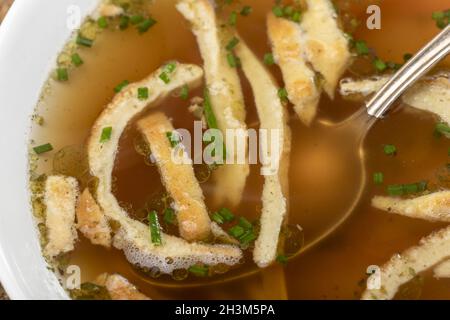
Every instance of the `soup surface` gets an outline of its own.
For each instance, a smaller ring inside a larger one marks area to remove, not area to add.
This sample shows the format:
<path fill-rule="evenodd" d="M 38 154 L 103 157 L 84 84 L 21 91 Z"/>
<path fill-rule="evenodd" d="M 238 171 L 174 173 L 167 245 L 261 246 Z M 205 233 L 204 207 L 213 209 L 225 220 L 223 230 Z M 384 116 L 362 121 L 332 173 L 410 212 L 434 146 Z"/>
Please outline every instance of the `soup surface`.
<path fill-rule="evenodd" d="M 293 141 L 290 168 L 289 227 L 301 226 L 302 231 L 297 240 L 304 240 L 303 249 L 285 265 L 277 264 L 266 269 L 256 269 L 249 253 L 242 265 L 222 275 L 204 279 L 191 276 L 180 282 L 168 276 L 155 277 L 138 270 L 128 263 L 122 252 L 93 245 L 81 236 L 75 250 L 69 257 L 70 263 L 81 266 L 82 281 L 91 281 L 104 272 L 122 274 L 152 299 L 285 299 L 358 299 L 365 288 L 366 270 L 371 265 L 382 265 L 394 254 L 417 244 L 420 239 L 443 225 L 386 213 L 372 208 L 370 204 L 372 196 L 386 194 L 386 185 L 428 180 L 430 188 L 448 187 L 447 163 L 450 140 L 433 135 L 437 119 L 432 114 L 415 110 L 405 105 L 399 105 L 385 119 L 378 121 L 368 134 L 364 142 L 366 174 L 369 178 L 357 207 L 345 223 L 314 246 L 310 246 L 339 216 L 343 191 L 356 192 L 352 177 L 359 174 L 352 170 L 354 163 L 342 163 L 339 152 L 349 152 L 346 139 L 335 141 L 333 148 L 322 141 L 328 129 L 320 120 L 339 122 L 360 109 L 362 103 L 350 102 L 337 95 L 333 101 L 323 95 L 320 103 L 318 118 L 311 127 L 304 127 L 289 107 Z M 142 79 L 169 60 L 203 65 L 197 44 L 188 24 L 175 9 L 173 0 L 154 1 L 150 8 L 151 15 L 159 22 L 147 32 L 140 35 L 133 27 L 123 30 L 105 29 L 96 38 L 93 47 L 78 50 L 84 61 L 81 67 L 71 70 L 69 81 L 61 83 L 52 80 L 45 89 L 36 111 L 41 121 L 33 121 L 31 138 L 36 145 L 51 142 L 55 151 L 39 156 L 35 173 L 54 174 L 54 157 L 58 150 L 84 144 L 97 117 L 114 95 L 113 88 L 126 79 L 131 82 Z M 439 32 L 430 16 L 433 11 L 446 9 L 447 0 L 424 1 L 420 0 L 359 1 L 341 0 L 335 2 L 344 21 L 360 21 L 352 31 L 354 39 L 363 39 L 385 60 L 401 62 L 405 53 L 414 52 Z M 139 136 L 133 121 L 122 136 L 114 170 L 114 194 L 137 220 L 149 208 L 159 209 L 157 203 L 164 191 L 156 166 L 148 165 L 134 147 Z M 271 50 L 267 38 L 265 18 L 274 5 L 273 0 L 246 0 L 224 9 L 224 15 L 247 4 L 254 9 L 249 16 L 238 18 L 237 29 L 260 59 Z M 450 299 L 450 279 L 436 279 L 427 272 L 400 290 L 397 298 Z M 260 213 L 263 178 L 259 173 L 259 166 L 253 165 L 241 203 L 233 212 L 255 221 Z M 192 129 L 195 118 L 188 110 L 189 102 L 171 96 L 156 109 L 173 118 L 174 127 Z M 241 76 L 245 97 L 248 127 L 258 128 L 258 119 L 249 83 Z M 375 3 L 382 8 L 381 30 L 368 30 L 365 25 L 367 6 Z M 210 198 L 215 185 L 209 179 L 202 186 L 210 212 L 217 210 Z M 369 74 L 356 61 L 346 76 Z M 386 156 L 382 149 L 385 144 L 394 144 L 398 151 L 395 157 Z M 384 172 L 385 184 L 375 185 L 371 178 L 374 172 Z M 281 85 L 281 76 L 278 68 L 274 66 L 269 68 Z M 318 174 L 330 176 L 326 184 L 321 184 Z M 349 179 L 343 179 L 338 170 L 346 170 Z M 201 96 L 201 89 L 190 94 Z M 449 66 L 448 58 L 440 67 Z"/>

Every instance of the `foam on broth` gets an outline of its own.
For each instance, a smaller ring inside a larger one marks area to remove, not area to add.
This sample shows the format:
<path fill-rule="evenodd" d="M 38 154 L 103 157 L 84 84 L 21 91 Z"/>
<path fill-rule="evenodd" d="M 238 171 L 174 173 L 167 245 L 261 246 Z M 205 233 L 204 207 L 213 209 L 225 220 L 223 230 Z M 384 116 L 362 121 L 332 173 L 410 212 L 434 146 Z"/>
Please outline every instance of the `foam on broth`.
<path fill-rule="evenodd" d="M 385 174 L 385 184 L 408 183 L 426 179 L 435 181 L 437 172 L 447 164 L 450 142 L 444 138 L 438 140 L 432 135 L 436 120 L 429 114 L 403 107 L 375 125 L 366 140 L 365 147 L 367 158 L 366 168 L 369 182 L 359 205 L 349 220 L 339 230 L 316 246 L 288 263 L 287 267 L 275 266 L 235 281 L 228 279 L 254 269 L 250 256 L 244 265 L 221 276 L 210 279 L 190 278 L 180 283 L 165 277 L 156 280 L 142 275 L 128 263 L 121 252 L 94 246 L 82 238 L 71 257 L 71 263 L 81 266 L 83 281 L 91 281 L 102 272 L 120 273 L 154 299 L 207 299 L 334 298 L 347 299 L 358 298 L 364 288 L 361 284 L 368 266 L 375 264 L 381 265 L 394 254 L 418 243 L 420 238 L 441 227 L 440 225 L 384 213 L 371 208 L 370 200 L 373 195 L 385 193 L 384 187 L 375 186 L 370 182 L 373 172 L 380 171 Z M 202 64 L 195 39 L 188 25 L 174 7 L 174 0 L 165 0 L 154 3 L 150 14 L 159 22 L 145 34 L 139 35 L 132 27 L 125 31 L 103 31 L 92 48 L 80 50 L 85 65 L 70 73 L 70 81 L 66 83 L 53 83 L 38 106 L 37 113 L 45 118 L 44 126 L 33 125 L 32 138 L 37 144 L 49 142 L 58 150 L 66 146 L 82 144 L 88 136 L 91 126 L 103 108 L 113 97 L 113 88 L 125 79 L 135 81 L 146 76 L 166 61 L 175 59 L 182 62 Z M 290 176 L 290 204 L 289 223 L 302 225 L 306 243 L 328 224 L 339 199 L 333 195 L 341 188 L 351 188 L 345 181 L 330 184 L 325 195 L 322 187 L 307 185 L 302 177 L 305 173 L 301 165 L 310 156 L 312 163 L 326 159 L 330 162 L 325 165 L 331 176 L 339 167 L 333 160 L 333 154 L 320 146 L 320 136 L 325 127 L 316 124 L 308 130 L 293 115 L 290 124 L 293 135 Z M 446 9 L 446 0 L 422 1 L 391 0 L 378 3 L 382 10 L 382 30 L 369 31 L 364 27 L 359 28 L 354 38 L 366 40 L 386 60 L 400 61 L 405 51 L 414 52 L 438 31 L 430 17 L 432 11 Z M 136 153 L 133 143 L 137 133 L 132 123 L 122 137 L 114 173 L 116 180 L 114 192 L 118 199 L 135 214 L 154 196 L 164 191 L 156 168 L 145 164 L 141 155 Z M 238 28 L 242 36 L 259 57 L 270 51 L 265 30 L 265 16 L 274 3 L 270 0 L 247 0 L 243 3 L 253 6 L 253 13 L 248 17 L 239 19 Z M 258 218 L 261 205 L 260 200 L 263 179 L 259 174 L 259 166 L 252 166 L 242 203 L 234 212 L 253 220 Z M 320 106 L 319 119 L 342 120 L 357 110 L 360 105 L 337 98 L 333 101 L 323 96 Z M 173 118 L 175 128 L 192 128 L 194 119 L 187 109 L 188 103 L 172 96 L 157 108 Z M 450 298 L 450 280 L 434 280 L 431 274 L 424 274 L 425 280 L 419 298 Z M 365 10 L 370 1 L 342 1 L 337 1 L 339 6 L 360 18 L 365 18 Z M 255 128 L 257 117 L 251 91 L 247 82 L 243 80 L 247 109 L 247 124 Z M 38 172 L 51 174 L 52 153 L 41 156 Z M 381 148 L 386 143 L 395 144 L 399 151 L 395 158 L 385 156 Z M 202 185 L 209 210 L 215 210 L 208 196 L 214 186 L 208 182 Z M 305 145 L 311 146 L 315 151 L 305 155 Z M 281 84 L 280 74 L 275 66 L 272 70 Z M 346 141 L 337 141 L 344 148 Z M 200 90 L 190 95 L 200 95 Z"/>

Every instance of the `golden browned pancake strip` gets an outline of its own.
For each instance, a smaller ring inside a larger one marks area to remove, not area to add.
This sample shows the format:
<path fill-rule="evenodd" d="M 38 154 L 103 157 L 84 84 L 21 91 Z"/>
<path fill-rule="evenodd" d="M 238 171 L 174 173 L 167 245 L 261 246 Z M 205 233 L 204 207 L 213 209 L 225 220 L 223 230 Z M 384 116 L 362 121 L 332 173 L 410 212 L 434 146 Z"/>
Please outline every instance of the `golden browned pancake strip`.
<path fill-rule="evenodd" d="M 210 235 L 211 223 L 205 204 L 202 190 L 195 176 L 193 168 L 191 164 L 180 164 L 173 160 L 177 156 L 172 154 L 175 149 L 172 146 L 167 134 L 175 131 L 170 120 L 162 113 L 154 113 L 139 121 L 137 125 L 150 147 L 153 156 L 159 169 L 164 186 L 173 200 L 173 207 L 177 213 L 180 236 L 189 241 L 204 240 Z"/>
<path fill-rule="evenodd" d="M 128 280 L 122 276 L 118 274 L 106 274 L 106 273 L 97 277 L 95 283 L 106 288 L 112 300 L 151 300 L 150 298 L 143 294 L 132 284 Z"/>
<path fill-rule="evenodd" d="M 195 65 L 180 64 L 176 63 L 175 69 L 170 75 L 170 82 L 166 84 L 159 77 L 161 73 L 165 71 L 165 67 L 161 67 L 142 81 L 131 84 L 122 90 L 105 109 L 96 121 L 92 129 L 88 144 L 88 156 L 91 174 L 99 179 L 96 194 L 98 203 L 108 218 L 118 223 L 120 227 L 113 240 L 113 244 L 116 248 L 124 250 L 125 255 L 131 263 L 148 268 L 157 268 L 162 273 L 171 273 L 177 269 L 185 269 L 197 263 L 212 265 L 223 263 L 230 265 L 237 263 L 243 257 L 240 249 L 233 246 L 219 245 L 212 245 L 200 243 L 189 243 L 183 239 L 162 233 L 162 245 L 152 244 L 148 226 L 129 217 L 128 213 L 121 207 L 112 192 L 112 172 L 120 138 L 125 128 L 133 118 L 146 109 L 157 106 L 162 99 L 188 85 L 191 89 L 200 85 L 203 74 L 202 69 Z M 137 90 L 142 87 L 149 87 L 149 96 L 147 101 L 138 100 Z M 104 143 L 100 141 L 103 129 L 108 127 L 112 128 L 110 139 Z"/>
<path fill-rule="evenodd" d="M 109 248 L 112 240 L 111 235 L 111 230 L 106 217 L 102 210 L 98 205 L 88 189 L 85 189 L 79 198 L 76 210 L 77 222 L 77 227 L 79 231 L 95 245 L 100 245 Z"/>
<path fill-rule="evenodd" d="M 49 176 L 45 183 L 44 203 L 46 207 L 45 223 L 47 230 L 47 238 L 48 242 L 45 247 L 44 251 L 45 255 L 51 258 L 55 257 L 61 254 L 74 250 L 74 243 L 78 239 L 75 227 L 75 210 L 77 198 L 79 194 L 78 183 L 75 178 L 62 176 Z"/>
<path fill-rule="evenodd" d="M 304 31 L 305 37 L 303 41 L 306 47 L 307 58 L 311 63 L 314 69 L 324 77 L 323 89 L 332 99 L 339 80 L 347 68 L 350 63 L 351 55 L 349 48 L 348 40 L 343 31 L 338 27 L 337 14 L 332 2 L 329 0 L 306 0 L 307 8 L 302 17 L 301 23 L 301 27 Z"/>
<path fill-rule="evenodd" d="M 392 299 L 402 285 L 413 279 L 419 273 L 425 271 L 450 258 L 450 227 L 447 227 L 431 234 L 420 241 L 419 245 L 411 248 L 405 251 L 401 254 L 396 254 L 385 264 L 381 268 L 381 273 L 371 275 L 371 278 L 381 276 L 381 287 L 378 289 L 367 289 L 363 294 L 361 298 L 367 300 Z"/>
<path fill-rule="evenodd" d="M 179 0 L 176 6 L 178 10 L 191 24 L 192 31 L 196 37 L 204 63 L 205 76 L 213 111 L 217 121 L 217 125 L 224 135 L 226 141 L 226 129 L 235 129 L 246 130 L 244 100 L 239 78 L 236 68 L 232 68 L 228 63 L 226 45 L 231 38 L 226 35 L 230 34 L 220 24 L 216 17 L 213 5 L 207 0 Z M 228 201 L 231 206 L 235 206 L 240 203 L 249 171 L 249 163 L 239 164 L 235 160 L 234 164 L 227 164 L 214 171 L 213 178 L 216 184 L 215 195 L 218 205 Z M 247 148 L 247 138 L 241 148 L 244 153 Z M 226 143 L 234 143 L 230 141 Z"/>
<path fill-rule="evenodd" d="M 267 163 L 267 158 L 275 161 L 273 169 L 261 173 L 265 175 L 262 197 L 262 211 L 260 221 L 260 232 L 255 244 L 253 256 L 256 263 L 259 267 L 266 267 L 275 260 L 279 243 L 280 230 L 287 213 L 288 181 L 288 175 L 289 157 L 291 145 L 291 138 L 290 129 L 287 124 L 288 119 L 286 111 L 278 96 L 278 88 L 277 83 L 245 43 L 241 40 L 236 48 L 236 52 L 241 60 L 243 70 L 253 90 L 258 114 L 260 121 L 260 130 L 267 130 L 267 136 L 271 138 L 271 132 L 275 130 L 278 134 L 278 141 L 269 141 L 268 145 L 262 144 L 263 163 Z M 272 143 L 276 148 L 271 148 Z"/>
<path fill-rule="evenodd" d="M 450 191 L 446 190 L 437 192 L 411 199 L 403 199 L 395 197 L 375 196 L 372 200 L 372 206 L 378 209 L 386 211 L 390 213 L 394 213 L 413 218 L 417 218 L 435 222 L 439 221 L 444 222 L 450 222 Z"/>
<path fill-rule="evenodd" d="M 285 85 L 288 95 L 289 100 L 293 103 L 294 109 L 301 120 L 307 125 L 311 123 L 316 114 L 321 92 L 316 83 L 314 71 L 308 66 L 306 58 L 306 49 L 302 39 L 305 37 L 300 25 L 296 23 L 283 18 L 278 18 L 271 12 L 267 18 L 268 35 L 272 45 L 272 49 L 274 57 L 282 72 Z"/>

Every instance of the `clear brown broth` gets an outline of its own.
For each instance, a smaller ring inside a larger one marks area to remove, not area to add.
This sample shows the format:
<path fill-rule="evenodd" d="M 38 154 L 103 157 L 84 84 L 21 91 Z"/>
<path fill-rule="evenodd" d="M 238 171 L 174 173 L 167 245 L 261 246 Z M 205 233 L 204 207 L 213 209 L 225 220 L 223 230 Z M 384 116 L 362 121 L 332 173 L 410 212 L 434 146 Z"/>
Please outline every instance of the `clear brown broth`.
<path fill-rule="evenodd" d="M 243 266 L 217 278 L 209 279 L 190 278 L 180 283 L 164 277 L 155 280 L 142 275 L 128 263 L 121 252 L 93 246 L 84 238 L 79 242 L 70 262 L 81 266 L 83 281 L 92 281 L 99 274 L 105 272 L 119 272 L 154 299 L 227 299 L 264 299 L 279 298 L 302 299 L 350 299 L 359 298 L 366 269 L 369 265 L 382 264 L 393 254 L 416 244 L 420 238 L 441 227 L 441 225 L 388 214 L 371 208 L 370 200 L 373 195 L 385 193 L 384 187 L 374 186 L 370 180 L 373 172 L 384 171 L 386 184 L 417 182 L 426 179 L 433 181 L 448 161 L 447 151 L 450 144 L 445 138 L 438 139 L 432 135 L 436 119 L 429 114 L 412 110 L 406 106 L 401 106 L 386 118 L 375 125 L 365 140 L 366 168 L 369 180 L 361 201 L 349 220 L 339 229 L 319 244 L 291 261 L 286 267 L 276 266 L 233 281 L 228 280 L 254 269 L 249 256 Z M 125 31 L 103 31 L 92 48 L 80 50 L 86 64 L 70 74 L 70 81 L 64 84 L 53 83 L 36 110 L 46 120 L 43 126 L 33 126 L 32 137 L 36 142 L 51 142 L 56 149 L 84 143 L 96 118 L 113 96 L 113 88 L 123 80 L 136 81 L 146 76 L 166 61 L 174 59 L 183 62 L 202 64 L 195 40 L 187 24 L 173 7 L 174 1 L 156 1 L 151 12 L 159 23 L 143 36 L 131 28 Z M 289 223 L 302 225 L 306 243 L 315 237 L 333 217 L 336 210 L 338 190 L 353 187 L 346 181 L 330 182 L 325 192 L 323 186 L 313 186 L 304 183 L 304 164 L 310 156 L 310 161 L 328 159 L 323 168 L 331 175 L 339 166 L 334 162 L 335 156 L 324 148 L 320 148 L 320 137 L 325 128 L 317 124 L 306 129 L 293 115 L 290 123 L 293 133 L 290 180 L 290 204 Z M 364 39 L 386 60 L 401 61 L 404 52 L 414 52 L 438 31 L 430 17 L 432 11 L 446 9 L 447 1 L 391 0 L 377 2 L 382 8 L 382 30 L 370 31 L 363 27 L 358 28 L 354 38 Z M 120 149 L 113 174 L 116 180 L 114 193 L 122 203 L 136 212 L 154 195 L 164 191 L 156 168 L 145 164 L 142 157 L 134 151 L 133 141 L 137 133 L 132 123 L 120 141 Z M 242 36 L 259 57 L 270 51 L 265 30 L 265 16 L 273 4 L 271 0 L 245 0 L 255 9 L 249 17 L 239 19 L 238 28 Z M 257 166 L 252 166 L 242 204 L 235 210 L 237 214 L 256 219 L 259 215 L 262 180 Z M 319 119 L 342 120 L 357 110 L 360 104 L 345 101 L 338 97 L 333 101 L 323 96 L 320 106 Z M 192 128 L 194 118 L 187 110 L 188 103 L 172 96 L 158 108 L 174 119 L 175 128 Z M 450 280 L 436 280 L 428 273 L 423 275 L 425 280 L 419 297 L 425 299 L 438 298 L 450 298 Z M 364 18 L 366 6 L 374 1 L 342 1 L 337 1 L 339 7 L 360 18 Z M 253 98 L 248 83 L 243 79 L 247 110 L 247 123 L 253 127 L 257 121 Z M 38 172 L 51 172 L 52 153 L 41 157 Z M 399 151 L 397 157 L 387 157 L 382 151 L 382 145 L 388 143 L 395 144 Z M 208 182 L 202 185 L 209 209 L 215 209 L 208 196 L 214 186 Z M 281 84 L 279 70 L 273 66 L 272 70 Z M 311 146 L 311 151 L 305 154 L 306 146 Z M 347 141 L 340 141 L 343 150 Z"/>

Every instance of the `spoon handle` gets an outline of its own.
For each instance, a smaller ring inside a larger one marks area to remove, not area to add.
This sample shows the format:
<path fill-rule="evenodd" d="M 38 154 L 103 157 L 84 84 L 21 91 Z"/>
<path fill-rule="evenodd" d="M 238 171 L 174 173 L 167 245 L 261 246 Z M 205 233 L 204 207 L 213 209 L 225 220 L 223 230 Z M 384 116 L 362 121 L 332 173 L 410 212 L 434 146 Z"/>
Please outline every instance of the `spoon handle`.
<path fill-rule="evenodd" d="M 437 63 L 445 57 L 450 51 L 450 25 L 449 25 L 430 42 L 424 47 L 413 57 L 397 72 L 393 76 L 373 97 L 366 105 L 368 114 L 377 118 L 381 118 L 395 101 L 404 91 L 421 77 Z"/>

